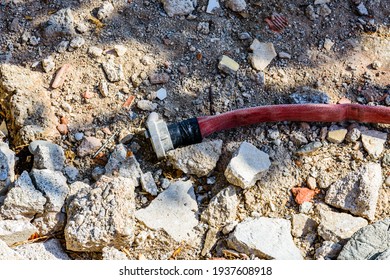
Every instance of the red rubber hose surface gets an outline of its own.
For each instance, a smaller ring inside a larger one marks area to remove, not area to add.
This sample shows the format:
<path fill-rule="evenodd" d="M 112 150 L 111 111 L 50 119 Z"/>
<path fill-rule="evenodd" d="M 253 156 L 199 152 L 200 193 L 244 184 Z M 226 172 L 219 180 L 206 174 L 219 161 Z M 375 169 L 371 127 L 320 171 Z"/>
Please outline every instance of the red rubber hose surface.
<path fill-rule="evenodd" d="M 368 123 L 390 123 L 390 107 L 380 106 L 371 106 L 355 104 L 287 104 L 285 105 L 272 105 L 241 109 L 228 112 L 217 115 L 200 117 L 197 118 L 202 136 L 203 138 L 215 132 L 227 129 L 254 124 L 266 122 L 293 121 L 316 122 L 330 122 L 353 121 Z"/>

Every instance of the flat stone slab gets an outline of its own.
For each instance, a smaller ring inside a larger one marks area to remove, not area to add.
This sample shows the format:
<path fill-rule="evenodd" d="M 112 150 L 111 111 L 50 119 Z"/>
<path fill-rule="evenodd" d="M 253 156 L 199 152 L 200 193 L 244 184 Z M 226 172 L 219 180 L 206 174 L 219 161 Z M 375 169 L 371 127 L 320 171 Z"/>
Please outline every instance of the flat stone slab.
<path fill-rule="evenodd" d="M 109 246 L 113 246 L 119 248 L 130 245 L 134 236 L 134 213 L 135 209 L 134 186 L 131 180 L 121 177 L 111 178 L 103 175 L 92 187 L 81 187 L 73 196 L 68 205 L 68 218 L 64 233 L 66 242 L 66 246 L 68 250 L 76 251 L 97 252 L 101 252 L 104 247 Z"/>
<path fill-rule="evenodd" d="M 249 60 L 253 68 L 261 71 L 265 69 L 277 55 L 277 54 L 274 47 L 272 43 L 267 43 L 259 42 L 256 38 L 251 45 L 250 48 L 253 52 L 253 53 L 249 55 Z"/>
<path fill-rule="evenodd" d="M 270 167 L 271 163 L 267 154 L 263 152 L 258 149 L 253 145 L 247 142 L 243 142 L 240 146 L 238 150 L 233 156 L 226 169 L 224 174 L 227 180 L 232 184 L 240 187 L 245 189 L 250 187 L 254 185 L 256 181 L 260 179 L 264 172 Z"/>
<path fill-rule="evenodd" d="M 324 201 L 328 204 L 341 209 L 346 210 L 355 215 L 372 220 L 374 219 L 379 190 L 382 184 L 382 174 L 381 165 L 374 163 L 368 163 L 360 168 L 358 171 L 349 173 L 347 176 L 333 183 L 328 190 Z"/>
<path fill-rule="evenodd" d="M 255 219 L 249 218 L 238 224 L 233 232 L 229 237 L 228 242 L 229 247 L 243 253 L 249 255 L 253 254 L 260 258 L 266 259 L 289 260 L 302 260 L 303 258 L 301 253 L 294 243 L 291 234 L 291 225 L 290 221 L 284 219 L 260 217 Z"/>
<path fill-rule="evenodd" d="M 25 259 L 32 260 L 70 260 L 69 256 L 65 252 L 59 240 L 57 239 L 51 239 L 44 242 L 26 244 L 19 246 L 14 249 L 17 253 Z"/>
<path fill-rule="evenodd" d="M 215 167 L 221 154 L 222 144 L 223 144 L 222 140 L 217 140 L 213 141 L 209 141 L 187 146 L 182 148 L 178 148 L 167 152 L 167 156 L 169 160 L 175 168 L 179 169 L 187 174 L 192 174 L 198 176 L 198 177 L 207 176 Z"/>
<path fill-rule="evenodd" d="M 320 224 L 318 228 L 318 233 L 324 240 L 329 241 L 345 244 L 350 237 L 358 230 L 368 224 L 367 220 L 363 218 L 359 217 L 355 217 L 349 214 L 345 213 L 339 213 L 331 211 L 326 211 L 322 210 L 320 213 Z"/>
<path fill-rule="evenodd" d="M 138 210 L 135 215 L 137 219 L 143 223 L 148 227 L 155 230 L 162 229 L 168 233 L 172 238 L 178 242 L 188 239 L 192 235 L 193 229 L 198 223 L 196 213 L 198 210 L 194 189 L 191 181 L 176 181 L 178 182 L 171 183 L 169 187 L 155 198 L 148 207 Z"/>
<path fill-rule="evenodd" d="M 366 226 L 360 229 L 352 235 L 351 239 L 346 243 L 338 257 L 339 260 L 369 260 L 375 259 L 379 257 L 383 254 L 390 249 L 390 218 L 385 219 Z"/>
<path fill-rule="evenodd" d="M 28 240 L 29 237 L 33 234 L 37 232 L 37 230 L 29 221 L 23 220 L 0 220 L 0 240 L 4 241 L 9 247 L 15 243 Z"/>

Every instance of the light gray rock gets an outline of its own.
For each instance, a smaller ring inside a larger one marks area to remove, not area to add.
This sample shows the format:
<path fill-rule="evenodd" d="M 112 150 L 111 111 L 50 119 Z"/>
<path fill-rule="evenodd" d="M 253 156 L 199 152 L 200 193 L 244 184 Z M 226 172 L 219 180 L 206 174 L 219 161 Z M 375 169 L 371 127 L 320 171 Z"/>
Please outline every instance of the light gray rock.
<path fill-rule="evenodd" d="M 323 245 L 317 249 L 316 250 L 315 255 L 315 259 L 320 260 L 331 260 L 336 259 L 343 247 L 341 244 L 332 242 L 330 241 L 325 241 L 321 244 Z"/>
<path fill-rule="evenodd" d="M 66 249 L 74 251 L 87 251 L 91 252 L 96 251 L 100 252 L 105 246 L 114 246 L 119 249 L 132 243 L 134 235 L 134 213 L 135 209 L 134 186 L 131 180 L 122 177 L 112 178 L 103 175 L 92 187 L 85 187 L 80 189 L 69 202 L 67 214 L 68 214 L 67 222 L 64 233 L 66 242 Z"/>
<path fill-rule="evenodd" d="M 140 178 L 140 182 L 143 190 L 154 196 L 156 196 L 158 191 L 157 186 L 154 180 L 153 176 L 151 172 L 147 172 L 147 173 L 142 174 Z"/>
<path fill-rule="evenodd" d="M 360 217 L 355 217 L 349 214 L 345 213 L 339 213 L 331 211 L 321 210 L 320 213 L 320 224 L 318 228 L 318 233 L 324 240 L 342 244 L 345 244 L 352 235 L 358 230 L 368 224 L 367 220 Z"/>
<path fill-rule="evenodd" d="M 271 163 L 267 154 L 261 151 L 251 144 L 247 142 L 243 142 L 229 163 L 224 173 L 226 178 L 231 184 L 242 187 L 244 189 L 252 186 L 260 179 L 264 172 L 270 167 Z"/>
<path fill-rule="evenodd" d="M 103 5 L 99 8 L 97 14 L 97 18 L 100 20 L 104 20 L 110 17 L 114 11 L 114 6 L 108 1 L 104 1 Z"/>
<path fill-rule="evenodd" d="M 58 11 L 55 14 L 51 15 L 45 26 L 44 33 L 47 38 L 51 38 L 59 36 L 70 36 L 75 34 L 74 19 L 71 8 L 66 8 Z"/>
<path fill-rule="evenodd" d="M 171 183 L 169 187 L 155 198 L 148 207 L 141 209 L 136 212 L 136 218 L 148 227 L 152 229 L 162 229 L 170 235 L 175 241 L 180 242 L 192 238 L 194 227 L 198 224 L 198 220 L 196 214 L 198 207 L 192 183 L 191 181 L 176 181 L 178 182 Z"/>
<path fill-rule="evenodd" d="M 223 227 L 230 222 L 234 221 L 236 217 L 237 209 L 239 202 L 238 200 L 236 187 L 232 186 L 228 186 L 230 187 L 225 188 L 212 198 L 206 210 L 202 214 L 201 219 L 206 222 L 212 227 L 219 228 Z"/>
<path fill-rule="evenodd" d="M 312 103 L 317 104 L 315 103 L 322 104 L 327 104 L 331 101 L 329 97 L 326 93 L 313 89 L 309 87 L 299 87 L 295 92 L 290 95 L 291 102 L 295 104 L 303 104 Z"/>
<path fill-rule="evenodd" d="M 23 258 L 16 252 L 10 248 L 8 246 L 4 241 L 0 240 L 0 260 L 22 260 Z"/>
<path fill-rule="evenodd" d="M 68 183 L 72 183 L 76 181 L 79 174 L 79 170 L 76 167 L 72 166 L 66 166 L 63 171 L 64 173 L 67 178 Z"/>
<path fill-rule="evenodd" d="M 127 178 L 131 180 L 134 186 L 138 186 L 140 177 L 141 177 L 142 171 L 138 162 L 134 156 L 128 156 L 128 149 L 122 144 L 118 144 L 115 148 L 111 154 L 109 159 L 105 167 L 105 176 L 118 176 Z"/>
<path fill-rule="evenodd" d="M 15 243 L 28 240 L 29 237 L 33 234 L 37 232 L 37 230 L 29 221 L 23 220 L 0 220 L 0 240 L 4 241 L 9 247 Z"/>
<path fill-rule="evenodd" d="M 368 154 L 374 157 L 374 158 L 378 158 L 380 156 L 384 149 L 384 145 L 387 139 L 387 133 L 383 133 L 378 131 L 372 130 L 362 131 L 361 137 L 364 149 L 368 152 Z"/>
<path fill-rule="evenodd" d="M 192 174 L 198 176 L 198 177 L 207 176 L 215 167 L 221 154 L 222 144 L 223 144 L 222 140 L 215 140 L 213 141 L 208 141 L 197 144 L 191 145 L 181 148 L 174 149 L 167 152 L 167 156 L 169 160 L 175 168 L 179 169 L 187 174 Z"/>
<path fill-rule="evenodd" d="M 18 246 L 13 250 L 25 259 L 30 260 L 70 260 L 69 256 L 65 252 L 59 240 L 57 239 L 51 239 L 44 242 L 26 244 Z"/>
<path fill-rule="evenodd" d="M 314 153 L 322 147 L 322 143 L 318 141 L 314 141 L 316 142 L 310 142 L 310 143 L 303 146 L 299 148 L 296 152 L 297 155 L 303 156 L 310 155 Z"/>
<path fill-rule="evenodd" d="M 153 111 L 157 109 L 158 105 L 149 100 L 140 100 L 138 101 L 137 102 L 137 107 L 142 110 L 145 111 Z"/>
<path fill-rule="evenodd" d="M 211 251 L 218 239 L 217 237 L 218 231 L 218 229 L 211 227 L 210 227 L 207 232 L 201 253 L 202 256 L 205 256 Z"/>
<path fill-rule="evenodd" d="M 50 56 L 46 57 L 46 58 L 42 60 L 42 64 L 43 70 L 47 73 L 53 70 L 54 68 L 55 70 L 55 62 L 53 56 Z"/>
<path fill-rule="evenodd" d="M 253 254 L 258 257 L 264 259 L 291 260 L 302 260 L 303 258 L 301 253 L 294 243 L 291 234 L 291 224 L 288 220 L 273 218 L 260 217 L 258 218 L 249 218 L 237 225 L 233 233 L 229 237 L 228 242 L 228 246 L 236 251 L 251 255 Z"/>
<path fill-rule="evenodd" d="M 103 49 L 100 48 L 95 46 L 92 46 L 88 48 L 88 54 L 94 58 L 97 58 L 102 56 L 103 54 Z"/>
<path fill-rule="evenodd" d="M 379 190 L 382 184 L 382 171 L 380 165 L 375 163 L 368 163 L 360 168 L 358 171 L 349 173 L 347 176 L 337 181 L 330 186 L 325 198 L 326 203 L 338 208 L 349 211 L 352 214 L 373 220 L 377 203 Z"/>
<path fill-rule="evenodd" d="M 187 15 L 193 12 L 195 9 L 197 5 L 197 0 L 160 0 L 163 4 L 164 5 L 164 9 L 168 15 L 168 16 L 172 17 L 178 15 Z"/>
<path fill-rule="evenodd" d="M 232 10 L 232 11 L 237 12 L 241 12 L 245 10 L 247 5 L 245 1 L 246 0 L 229 0 L 226 2 L 226 6 Z"/>
<path fill-rule="evenodd" d="M 103 63 L 102 62 L 102 66 L 107 78 L 110 82 L 118 82 L 124 79 L 124 75 L 123 68 L 121 64 L 116 64 L 114 60 L 115 59 L 107 59 L 109 60 Z"/>
<path fill-rule="evenodd" d="M 0 213 L 5 217 L 9 219 L 18 219 L 24 217 L 28 219 L 33 219 L 36 214 L 42 214 L 44 211 L 44 206 L 46 202 L 46 198 L 42 194 L 40 191 L 36 190 L 27 172 L 28 171 L 24 171 L 16 181 L 13 187 L 9 190 L 1 208 L 0 209 Z"/>
<path fill-rule="evenodd" d="M 93 137 L 84 137 L 80 145 L 77 149 L 77 152 L 78 156 L 83 157 L 90 155 L 91 155 L 95 152 L 100 148 L 102 144 L 100 139 Z"/>
<path fill-rule="evenodd" d="M 312 219 L 308 216 L 304 214 L 293 214 L 292 219 L 292 230 L 291 232 L 294 237 L 300 237 L 305 236 L 308 234 L 316 231 L 318 224 L 315 220 Z"/>
<path fill-rule="evenodd" d="M 339 144 L 343 142 L 345 138 L 348 131 L 346 130 L 348 129 L 340 128 L 335 128 L 337 129 L 330 130 L 328 131 L 327 140 L 332 143 Z"/>
<path fill-rule="evenodd" d="M 375 259 L 390 248 L 389 230 L 390 226 L 390 218 L 386 218 L 388 219 L 381 220 L 362 228 L 352 235 L 351 239 L 347 243 L 343 248 L 341 252 L 338 257 L 339 260 L 366 260 Z"/>
<path fill-rule="evenodd" d="M 356 7 L 357 9 L 357 11 L 359 15 L 364 16 L 368 16 L 369 14 L 367 9 L 364 4 L 364 2 L 362 2 Z"/>
<path fill-rule="evenodd" d="M 252 66 L 255 70 L 263 71 L 271 62 L 277 55 L 277 54 L 272 43 L 267 43 L 259 42 L 256 38 L 251 45 L 250 48 L 253 52 L 253 53 L 249 55 L 249 60 Z"/>
<path fill-rule="evenodd" d="M 127 51 L 127 47 L 123 45 L 118 45 L 118 44 L 114 46 L 114 49 L 118 57 L 119 56 L 123 56 L 125 55 Z"/>
<path fill-rule="evenodd" d="M 293 131 L 290 136 L 290 140 L 297 146 L 299 147 L 300 146 L 308 143 L 308 141 L 307 139 L 302 132 L 297 131 Z"/>
<path fill-rule="evenodd" d="M 102 256 L 103 260 L 128 260 L 126 254 L 111 246 L 107 246 L 102 249 Z"/>
<path fill-rule="evenodd" d="M 14 180 L 15 178 L 15 174 L 14 170 L 15 166 L 15 154 L 10 148 L 9 150 L 8 144 L 1 142 L 0 143 L 0 194 L 4 193 Z"/>
<path fill-rule="evenodd" d="M 349 130 L 345 138 L 346 141 L 352 143 L 356 142 L 357 141 L 358 141 L 361 136 L 361 131 L 357 128 L 353 128 Z"/>
<path fill-rule="evenodd" d="M 30 143 L 29 147 L 29 151 L 34 155 L 34 163 L 33 168 L 40 169 L 48 169 L 57 171 L 61 171 L 64 167 L 65 157 L 62 147 L 56 144 L 52 143 L 48 141 L 41 140 L 37 140 Z"/>
<path fill-rule="evenodd" d="M 69 44 L 69 51 L 73 51 L 81 47 L 85 44 L 85 39 L 81 36 L 77 36 L 73 38 L 72 39 Z"/>

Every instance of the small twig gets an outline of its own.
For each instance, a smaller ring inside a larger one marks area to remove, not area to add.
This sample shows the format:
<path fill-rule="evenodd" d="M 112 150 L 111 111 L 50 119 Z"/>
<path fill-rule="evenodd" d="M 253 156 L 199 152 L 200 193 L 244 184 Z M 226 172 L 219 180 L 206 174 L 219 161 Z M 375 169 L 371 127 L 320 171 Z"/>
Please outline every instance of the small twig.
<path fill-rule="evenodd" d="M 110 141 L 114 139 L 114 138 L 118 133 L 118 131 L 114 132 L 112 136 L 96 151 L 92 158 L 94 158 L 107 146 Z"/>

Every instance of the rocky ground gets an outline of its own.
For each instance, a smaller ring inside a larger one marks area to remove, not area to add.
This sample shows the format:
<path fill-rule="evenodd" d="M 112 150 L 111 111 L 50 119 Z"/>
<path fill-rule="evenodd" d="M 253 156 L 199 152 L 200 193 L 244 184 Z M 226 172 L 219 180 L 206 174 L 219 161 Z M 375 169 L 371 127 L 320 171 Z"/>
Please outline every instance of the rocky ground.
<path fill-rule="evenodd" d="M 0 259 L 375 259 L 389 259 L 390 197 L 390 157 L 387 125 L 352 123 L 267 123 L 215 133 L 201 143 L 172 150 L 163 161 L 157 159 L 145 134 L 145 123 L 150 112 L 156 112 L 168 122 L 176 122 L 190 117 L 216 114 L 240 108 L 282 103 L 353 103 L 390 106 L 390 2 L 382 0 L 369 1 L 301 0 L 296 1 L 258 0 L 167 0 L 55 1 L 0 0 Z"/>

